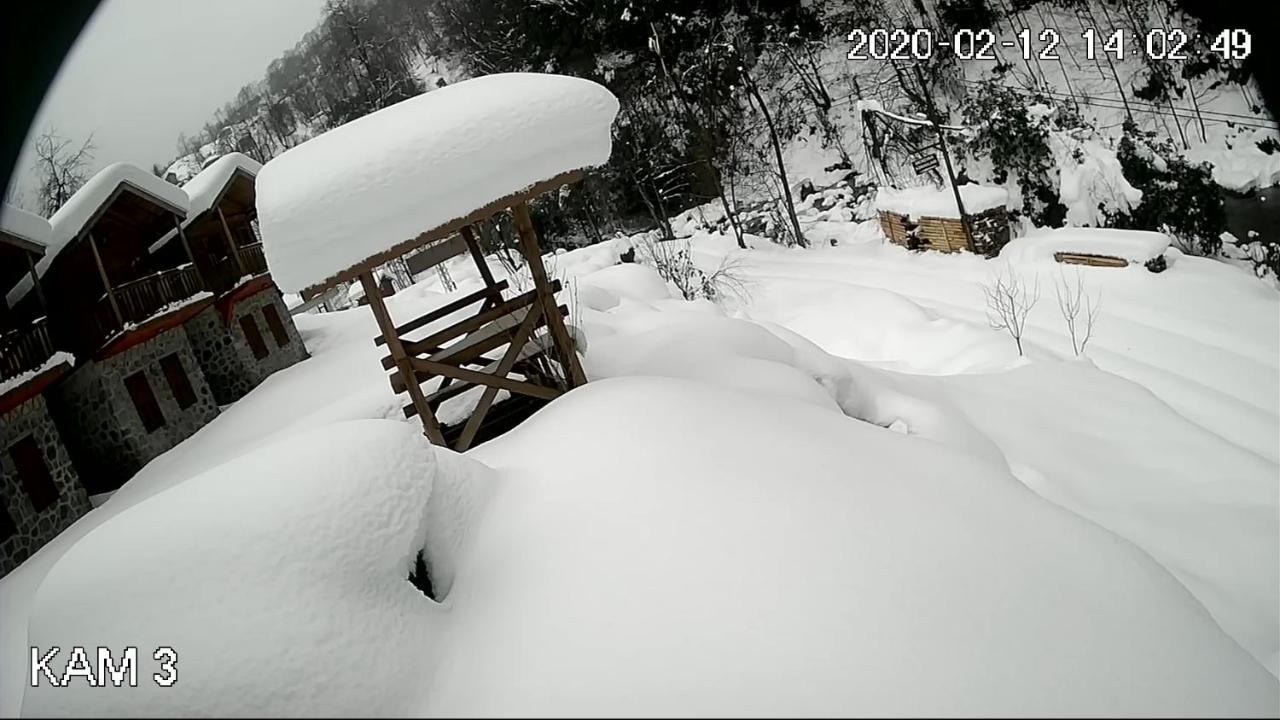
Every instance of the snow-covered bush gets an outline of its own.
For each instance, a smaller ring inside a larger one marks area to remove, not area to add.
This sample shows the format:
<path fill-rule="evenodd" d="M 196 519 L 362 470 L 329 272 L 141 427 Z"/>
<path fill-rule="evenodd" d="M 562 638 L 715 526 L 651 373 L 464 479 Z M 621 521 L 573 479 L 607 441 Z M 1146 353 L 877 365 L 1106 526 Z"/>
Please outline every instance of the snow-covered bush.
<path fill-rule="evenodd" d="M 1191 254 L 1213 256 L 1221 250 L 1221 235 L 1226 229 L 1224 203 L 1219 186 L 1215 183 L 1209 165 L 1190 162 L 1177 150 L 1171 140 L 1158 138 L 1154 133 L 1141 131 L 1131 123 L 1127 123 L 1117 154 L 1126 179 L 1142 191 L 1142 201 L 1128 211 L 1115 214 L 1109 223 L 1112 227 L 1161 231 L 1173 237 L 1183 251 Z"/>
<path fill-rule="evenodd" d="M 1083 121 L 1071 108 L 1050 97 L 1036 94 L 1028 96 L 994 81 L 986 81 L 974 89 L 963 108 L 964 121 L 969 128 L 967 141 L 961 150 L 973 161 L 969 175 L 990 175 L 989 180 L 997 184 L 1015 185 L 1021 196 L 1021 210 L 1014 213 L 1027 217 L 1038 226 L 1061 227 L 1068 211 L 1059 198 L 1056 156 L 1050 137 L 1052 132 L 1085 127 Z M 989 172 L 978 172 L 978 168 L 989 168 Z"/>
<path fill-rule="evenodd" d="M 651 232 L 635 238 L 634 245 L 637 251 L 636 258 L 641 264 L 650 266 L 665 280 L 674 285 L 686 300 L 705 299 L 715 301 L 731 294 L 740 294 L 743 287 L 742 281 L 735 273 L 735 264 L 730 260 L 723 261 L 715 270 L 708 272 L 697 266 L 692 257 L 689 240 L 663 240 Z"/>

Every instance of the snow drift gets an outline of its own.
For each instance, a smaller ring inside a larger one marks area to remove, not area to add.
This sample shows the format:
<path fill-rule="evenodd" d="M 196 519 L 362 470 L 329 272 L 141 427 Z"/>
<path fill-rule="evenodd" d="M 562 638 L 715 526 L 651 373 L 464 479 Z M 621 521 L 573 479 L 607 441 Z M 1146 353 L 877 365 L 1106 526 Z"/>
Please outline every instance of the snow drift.
<path fill-rule="evenodd" d="M 257 200 L 266 257 L 276 282 L 288 293 L 315 285 L 364 260 L 505 197 L 566 172 L 604 164 L 611 153 L 611 125 L 619 105 L 607 89 L 588 80 L 557 75 L 514 73 L 479 77 L 420 95 L 353 121 L 291 149 L 267 163 L 258 177 Z"/>

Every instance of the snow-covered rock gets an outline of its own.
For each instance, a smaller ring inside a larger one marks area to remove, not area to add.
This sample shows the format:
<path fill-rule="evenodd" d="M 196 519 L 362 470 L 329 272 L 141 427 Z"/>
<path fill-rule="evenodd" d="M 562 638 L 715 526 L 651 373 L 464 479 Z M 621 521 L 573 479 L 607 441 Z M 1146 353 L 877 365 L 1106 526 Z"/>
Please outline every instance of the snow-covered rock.
<path fill-rule="evenodd" d="M 902 214 L 914 219 L 922 217 L 959 218 L 960 213 L 951 187 L 922 186 L 911 188 L 897 189 L 883 186 L 876 193 L 875 206 L 877 210 Z M 1001 187 L 967 184 L 960 186 L 962 200 L 967 214 L 977 214 L 993 208 L 1004 207 L 1008 200 L 1008 191 Z"/>
<path fill-rule="evenodd" d="M 1170 237 L 1159 232 L 1092 228 L 1060 228 L 1034 231 L 1026 236 L 1012 240 L 1001 250 L 1000 259 L 1016 263 L 1054 262 L 1054 254 L 1059 252 L 1120 258 L 1133 263 L 1142 264 L 1164 253 L 1170 247 Z"/>
<path fill-rule="evenodd" d="M 619 103 L 607 89 L 587 80 L 555 75 L 515 73 L 486 76 L 460 82 L 401 102 L 313 138 L 269 161 L 258 176 L 257 200 L 266 257 L 276 282 L 288 292 L 316 285 L 369 258 L 482 207 L 566 172 L 600 165 L 608 160 L 611 150 L 610 128 Z"/>

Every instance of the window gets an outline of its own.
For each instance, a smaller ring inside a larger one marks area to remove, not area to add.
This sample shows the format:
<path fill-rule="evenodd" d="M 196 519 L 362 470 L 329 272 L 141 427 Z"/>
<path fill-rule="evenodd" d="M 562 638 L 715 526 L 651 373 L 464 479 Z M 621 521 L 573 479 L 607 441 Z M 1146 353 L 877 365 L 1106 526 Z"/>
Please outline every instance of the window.
<path fill-rule="evenodd" d="M 239 323 L 255 358 L 260 359 L 265 358 L 268 354 L 267 348 L 256 323 L 252 315 L 246 314 L 239 317 Z"/>
<path fill-rule="evenodd" d="M 268 305 L 263 308 L 263 314 L 267 325 L 274 339 L 277 346 L 281 348 L 286 347 L 292 341 L 284 326 L 276 308 L 274 305 Z"/>
<path fill-rule="evenodd" d="M 12 517 L 8 511 L 8 499 L 0 495 L 0 541 L 6 540 L 17 533 L 17 527 Z"/>
<path fill-rule="evenodd" d="M 36 511 L 40 512 L 51 506 L 57 501 L 59 494 L 40 447 L 32 436 L 27 436 L 13 445 L 9 451 L 23 486 Z"/>
<path fill-rule="evenodd" d="M 160 360 L 160 365 L 170 389 L 180 409 L 186 409 L 195 404 L 197 398 L 180 358 L 176 352 L 166 356 Z"/>
<path fill-rule="evenodd" d="M 124 383 L 135 408 L 147 432 L 151 432 L 165 425 L 165 418 L 144 373 L 139 372 L 125 378 Z"/>

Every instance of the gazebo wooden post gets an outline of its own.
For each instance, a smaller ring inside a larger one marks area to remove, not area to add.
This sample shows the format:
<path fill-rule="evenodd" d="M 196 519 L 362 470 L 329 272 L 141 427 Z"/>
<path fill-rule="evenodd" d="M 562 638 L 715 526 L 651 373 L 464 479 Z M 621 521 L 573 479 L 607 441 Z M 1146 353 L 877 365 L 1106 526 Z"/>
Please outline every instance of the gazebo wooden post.
<path fill-rule="evenodd" d="M 237 281 L 245 276 L 245 270 L 243 266 L 243 262 L 239 254 L 238 249 L 230 230 L 223 211 L 218 205 L 217 212 L 229 250 L 238 273 Z"/>
<path fill-rule="evenodd" d="M 526 202 L 521 202 L 512 208 L 523 254 L 527 263 L 545 314 L 545 320 L 564 365 L 569 389 L 583 385 L 587 382 L 573 342 L 568 332 L 552 291 L 543 263 L 534 226 Z"/>
<path fill-rule="evenodd" d="M 446 442 L 437 421 L 426 400 L 394 324 L 386 307 L 378 285 L 370 269 L 366 269 L 359 276 L 366 296 L 384 337 L 389 351 L 405 383 L 406 388 L 424 428 L 424 433 L 429 440 L 436 445 L 445 446 Z"/>
<path fill-rule="evenodd" d="M 201 283 L 202 289 L 206 290 L 210 289 L 200 269 L 199 265 L 195 262 L 195 258 L 182 225 L 181 218 L 174 214 L 175 227 L 186 253 L 188 260 L 194 268 L 197 277 Z"/>
<path fill-rule="evenodd" d="M 89 233 L 88 238 L 92 253 L 109 301 L 109 304 L 112 309 L 120 329 L 123 329 L 124 323 L 123 317 L 112 287 L 109 280 L 95 239 L 93 235 Z"/>
<path fill-rule="evenodd" d="M 35 255 L 30 252 L 24 252 L 27 258 L 29 272 L 37 298 L 43 311 L 47 314 L 48 310 L 47 300 L 42 289 L 39 276 L 36 265 Z"/>

